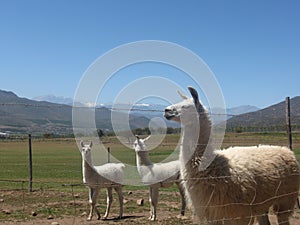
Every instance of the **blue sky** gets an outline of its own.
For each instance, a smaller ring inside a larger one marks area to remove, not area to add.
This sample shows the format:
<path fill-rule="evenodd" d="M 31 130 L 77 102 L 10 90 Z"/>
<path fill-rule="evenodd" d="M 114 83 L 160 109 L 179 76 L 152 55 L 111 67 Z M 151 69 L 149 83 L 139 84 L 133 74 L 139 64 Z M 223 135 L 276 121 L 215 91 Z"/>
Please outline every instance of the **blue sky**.
<path fill-rule="evenodd" d="M 30 98 L 41 95 L 52 94 L 59 96 L 73 97 L 80 79 L 90 64 L 101 55 L 117 46 L 131 42 L 145 40 L 159 40 L 173 42 L 189 49 L 201 57 L 214 73 L 222 89 L 227 107 L 243 105 L 254 105 L 260 107 L 265 107 L 283 100 L 287 96 L 293 97 L 300 95 L 300 1 L 295 0 L 285 1 L 270 0 L 238 1 L 200 1 L 105 1 L 27 0 L 0 0 L 0 6 L 0 89 L 12 91 L 21 96 Z M 107 85 L 110 90 L 119 90 L 124 82 L 124 76 Z M 159 67 L 151 71 L 151 67 L 147 66 L 144 75 L 159 75 Z M 111 101 L 114 97 L 106 94 L 101 101 Z M 188 83 L 183 76 L 182 83 Z M 170 73 L 166 77 L 173 77 Z M 163 73 L 169 73 L 163 69 Z"/>

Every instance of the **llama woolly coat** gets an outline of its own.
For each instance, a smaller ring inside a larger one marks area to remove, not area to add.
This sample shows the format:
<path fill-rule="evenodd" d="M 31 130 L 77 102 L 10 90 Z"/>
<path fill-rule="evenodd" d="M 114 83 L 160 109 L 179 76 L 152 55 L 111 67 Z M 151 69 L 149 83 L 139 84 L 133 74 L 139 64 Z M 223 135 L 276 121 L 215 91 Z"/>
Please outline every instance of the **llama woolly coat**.
<path fill-rule="evenodd" d="M 299 177 L 299 172 L 298 165 L 293 152 L 285 147 L 262 145 L 264 146 L 244 147 L 235 147 L 224 150 L 215 151 L 215 159 L 206 170 L 199 172 L 199 162 L 190 163 L 191 168 L 189 173 L 185 170 L 182 171 L 185 182 L 187 193 L 195 211 L 199 212 L 198 217 L 210 220 L 220 220 L 224 218 L 231 219 L 245 216 L 258 215 L 267 213 L 266 211 L 271 205 L 275 204 L 275 210 L 289 208 L 292 200 L 298 195 Z M 279 198 L 281 199 L 280 204 L 276 204 Z"/>
<path fill-rule="evenodd" d="M 200 101 L 197 92 L 194 88 L 188 87 L 193 99 L 191 99 L 181 94 L 183 101 L 179 103 L 169 106 L 165 110 L 165 118 L 179 122 L 183 125 L 183 135 L 180 150 L 181 174 L 184 184 L 186 193 L 194 211 L 194 213 L 199 222 L 205 222 L 216 225 L 223 224 L 230 225 L 245 225 L 252 224 L 255 216 L 260 225 L 270 225 L 268 214 L 269 209 L 272 205 L 280 225 L 289 225 L 289 217 L 292 213 L 298 196 L 299 184 L 300 181 L 298 163 L 293 152 L 285 147 L 264 145 L 251 147 L 234 147 L 224 150 L 214 150 L 213 144 L 211 138 L 211 122 L 208 114 L 205 108 Z"/>

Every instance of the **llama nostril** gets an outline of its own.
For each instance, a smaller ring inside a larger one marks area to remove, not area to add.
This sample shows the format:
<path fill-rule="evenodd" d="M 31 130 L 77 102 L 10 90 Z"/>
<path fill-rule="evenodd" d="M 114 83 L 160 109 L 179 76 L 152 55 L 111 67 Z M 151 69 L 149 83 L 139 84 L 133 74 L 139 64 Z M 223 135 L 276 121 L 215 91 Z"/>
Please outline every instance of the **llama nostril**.
<path fill-rule="evenodd" d="M 169 109 L 165 109 L 164 115 L 167 116 L 173 114 L 173 110 Z"/>
<path fill-rule="evenodd" d="M 167 108 L 165 110 L 164 117 L 169 120 L 171 120 L 175 115 L 174 110 Z"/>

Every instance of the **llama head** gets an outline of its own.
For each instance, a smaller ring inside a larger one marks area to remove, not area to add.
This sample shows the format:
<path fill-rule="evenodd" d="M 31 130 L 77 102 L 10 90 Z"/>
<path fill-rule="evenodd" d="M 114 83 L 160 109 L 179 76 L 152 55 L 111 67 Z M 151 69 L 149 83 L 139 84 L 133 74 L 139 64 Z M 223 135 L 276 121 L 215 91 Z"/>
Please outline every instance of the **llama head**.
<path fill-rule="evenodd" d="M 80 143 L 81 147 L 81 154 L 83 159 L 89 162 L 91 162 L 91 150 L 93 143 L 92 145 L 92 141 L 91 140 L 90 144 L 84 144 L 82 140 Z"/>
<path fill-rule="evenodd" d="M 206 110 L 204 108 L 199 99 L 197 91 L 192 87 L 188 87 L 189 90 L 191 94 L 192 98 L 190 98 L 183 94 L 178 91 L 178 93 L 183 99 L 183 101 L 179 103 L 169 106 L 165 109 L 165 113 L 164 115 L 166 119 L 175 121 L 179 122 L 183 125 L 186 125 L 190 123 L 194 123 L 195 121 L 201 113 L 205 113 Z"/>
<path fill-rule="evenodd" d="M 134 149 L 137 153 L 143 151 L 148 151 L 146 146 L 145 143 L 151 136 L 146 137 L 148 138 L 142 139 L 138 137 L 140 136 L 136 135 L 136 139 L 134 143 Z"/>

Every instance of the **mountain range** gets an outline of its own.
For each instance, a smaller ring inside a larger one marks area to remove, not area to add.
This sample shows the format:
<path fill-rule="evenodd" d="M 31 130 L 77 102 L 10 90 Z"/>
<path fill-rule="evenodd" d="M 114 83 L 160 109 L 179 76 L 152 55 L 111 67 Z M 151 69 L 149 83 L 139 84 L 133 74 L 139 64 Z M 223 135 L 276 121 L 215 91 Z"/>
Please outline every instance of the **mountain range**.
<path fill-rule="evenodd" d="M 59 96 L 51 95 L 50 94 L 48 95 L 39 96 L 32 98 L 32 100 L 39 101 L 45 101 L 53 103 L 61 104 L 72 105 L 73 103 L 73 99 L 68 97 Z"/>
<path fill-rule="evenodd" d="M 268 128 L 267 130 L 286 130 L 286 102 L 282 100 L 282 102 L 275 104 L 260 110 L 239 115 L 233 117 L 227 120 L 227 129 L 241 128 L 250 131 L 259 128 L 258 130 L 263 130 L 263 128 Z M 290 115 L 292 127 L 296 127 L 300 125 L 300 95 L 291 99 L 290 100 Z"/>
<path fill-rule="evenodd" d="M 19 97 L 12 92 L 0 90 L 0 132 L 10 131 L 14 132 L 51 133 L 59 134 L 72 133 L 72 113 L 71 98 L 58 98 L 54 96 L 50 96 L 36 99 L 41 99 L 41 101 Z M 227 109 L 228 116 L 227 125 L 227 129 L 234 129 L 237 127 L 270 127 L 279 126 L 285 127 L 285 101 L 284 101 L 261 110 L 253 106 L 243 106 Z M 131 129 L 148 127 L 150 120 L 156 117 L 163 119 L 163 111 L 165 106 L 161 105 L 139 104 L 134 106 L 129 116 L 129 124 Z M 112 109 L 112 104 L 101 104 L 95 111 L 95 119 L 97 128 L 108 131 L 112 131 L 111 117 Z M 296 124 L 300 124 L 300 97 L 291 98 L 291 111 L 292 123 Z M 122 111 L 113 112 L 120 125 L 128 120 L 128 114 Z M 178 124 L 164 120 L 168 127 L 178 128 Z M 120 104 L 113 107 L 124 108 L 128 108 L 127 104 Z M 63 105 L 62 100 L 68 100 Z M 51 101 L 59 101 L 60 103 L 49 102 Z"/>
<path fill-rule="evenodd" d="M 111 107 L 119 108 L 123 108 L 127 109 L 132 107 L 135 111 L 135 109 L 143 111 L 143 116 L 147 117 L 152 118 L 155 113 L 155 111 L 162 111 L 165 109 L 166 105 L 158 104 L 134 104 L 133 106 L 129 104 L 120 103 L 118 104 L 106 103 L 102 103 L 97 106 L 100 107 L 113 108 Z M 68 97 L 59 96 L 51 95 L 42 95 L 44 96 L 40 96 L 32 98 L 32 100 L 41 101 L 45 101 L 53 103 L 62 104 L 73 105 L 73 99 Z M 247 105 L 243 105 L 239 106 L 230 108 L 227 108 L 227 114 L 228 114 L 230 118 L 234 115 L 238 115 L 242 114 L 259 110 L 259 108 L 255 106 Z M 152 110 L 152 112 L 147 114 L 147 110 Z M 157 112 L 156 114 L 161 114 L 161 112 Z M 138 114 L 139 116 L 139 113 L 134 113 L 133 111 L 133 114 Z"/>
<path fill-rule="evenodd" d="M 72 133 L 72 106 L 64 104 L 53 103 L 46 101 L 37 101 L 19 97 L 12 92 L 0 90 L 0 131 L 41 133 L 48 133 L 63 134 Z M 103 130 L 112 131 L 111 116 L 111 110 L 104 107 L 100 107 L 95 109 L 95 119 L 97 127 L 98 128 Z M 149 122 L 149 118 L 142 116 L 129 115 L 129 122 L 131 129 L 141 128 L 147 127 Z M 120 112 L 114 112 L 115 117 L 120 121 L 126 121 L 128 116 L 127 114 Z"/>

